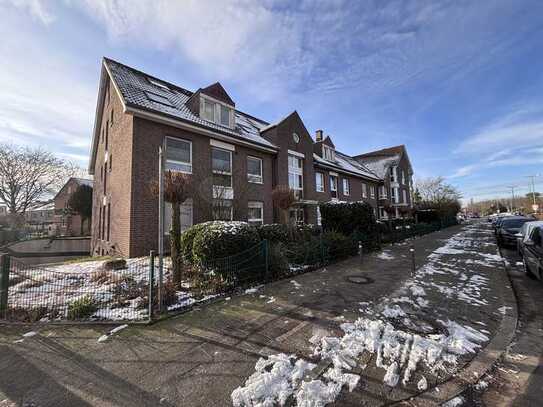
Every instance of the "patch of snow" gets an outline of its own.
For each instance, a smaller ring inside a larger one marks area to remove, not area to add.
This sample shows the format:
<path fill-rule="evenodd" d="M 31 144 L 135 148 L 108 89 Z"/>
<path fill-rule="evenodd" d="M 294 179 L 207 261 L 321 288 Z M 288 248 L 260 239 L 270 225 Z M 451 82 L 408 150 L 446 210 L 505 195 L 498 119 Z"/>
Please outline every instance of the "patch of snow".
<path fill-rule="evenodd" d="M 427 389 L 428 385 L 427 380 L 425 376 L 422 376 L 422 377 L 417 384 L 417 389 L 420 391 L 424 391 Z"/>
<path fill-rule="evenodd" d="M 446 402 L 441 405 L 443 407 L 458 407 L 463 405 L 465 401 L 463 397 L 462 396 L 458 396 Z"/>
<path fill-rule="evenodd" d="M 395 257 L 388 252 L 384 251 L 380 253 L 376 256 L 378 259 L 385 260 L 393 260 Z"/>
<path fill-rule="evenodd" d="M 22 336 L 26 338 L 35 336 L 36 334 L 37 336 L 37 332 L 33 331 L 29 331 L 31 332 L 28 332 L 22 335 Z"/>
<path fill-rule="evenodd" d="M 264 285 L 259 285 L 245 290 L 244 294 L 254 294 L 258 292 L 263 286 Z"/>

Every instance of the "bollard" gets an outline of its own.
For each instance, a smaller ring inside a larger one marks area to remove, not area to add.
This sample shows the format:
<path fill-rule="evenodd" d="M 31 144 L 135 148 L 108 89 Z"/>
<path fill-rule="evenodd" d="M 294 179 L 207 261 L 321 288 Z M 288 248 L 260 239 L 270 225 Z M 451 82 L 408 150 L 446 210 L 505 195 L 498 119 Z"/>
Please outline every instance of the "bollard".
<path fill-rule="evenodd" d="M 412 272 L 413 278 L 415 275 L 416 268 L 415 255 L 415 250 L 414 245 L 415 244 L 411 243 L 411 246 L 409 250 L 411 254 L 412 262 Z"/>
<path fill-rule="evenodd" d="M 153 294 L 154 294 L 153 290 L 154 282 L 154 272 L 155 254 L 154 250 L 151 250 L 149 255 L 150 259 L 149 268 L 149 283 L 148 306 L 149 320 L 152 321 L 153 317 L 153 306 L 154 298 Z"/>

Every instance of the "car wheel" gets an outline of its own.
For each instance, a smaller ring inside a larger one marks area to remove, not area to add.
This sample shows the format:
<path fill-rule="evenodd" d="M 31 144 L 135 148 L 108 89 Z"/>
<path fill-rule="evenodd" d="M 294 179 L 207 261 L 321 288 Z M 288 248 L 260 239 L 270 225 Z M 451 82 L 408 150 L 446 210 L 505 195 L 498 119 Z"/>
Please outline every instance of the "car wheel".
<path fill-rule="evenodd" d="M 531 272 L 531 271 L 527 264 L 525 259 L 523 257 L 523 263 L 525 272 L 529 278 L 534 279 L 538 278 Z"/>

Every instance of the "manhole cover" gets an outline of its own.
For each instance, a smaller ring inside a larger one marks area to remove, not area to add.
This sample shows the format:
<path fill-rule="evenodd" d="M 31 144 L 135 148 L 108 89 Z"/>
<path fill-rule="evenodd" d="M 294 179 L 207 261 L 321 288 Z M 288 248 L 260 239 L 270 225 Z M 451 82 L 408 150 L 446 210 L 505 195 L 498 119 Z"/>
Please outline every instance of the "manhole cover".
<path fill-rule="evenodd" d="M 369 284 L 373 283 L 373 279 L 370 278 L 365 276 L 359 275 L 352 275 L 347 277 L 346 276 L 347 281 L 352 283 L 359 284 Z"/>

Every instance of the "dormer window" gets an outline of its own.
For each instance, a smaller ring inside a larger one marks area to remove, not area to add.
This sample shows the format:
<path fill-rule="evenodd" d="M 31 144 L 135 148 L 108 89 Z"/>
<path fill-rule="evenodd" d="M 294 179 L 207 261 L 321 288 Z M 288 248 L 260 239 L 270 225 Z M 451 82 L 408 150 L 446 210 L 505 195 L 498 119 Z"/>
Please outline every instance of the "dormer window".
<path fill-rule="evenodd" d="M 228 105 L 224 104 L 204 95 L 201 95 L 200 110 L 200 117 L 208 121 L 224 126 L 231 128 L 235 127 L 234 126 L 234 109 Z"/>
<path fill-rule="evenodd" d="M 335 161 L 335 151 L 331 147 L 324 145 L 323 146 L 323 158 L 329 161 Z"/>

